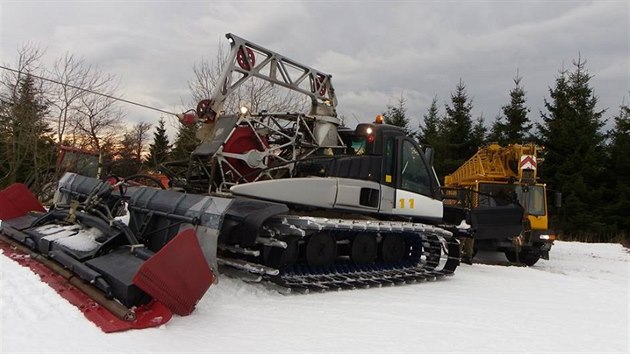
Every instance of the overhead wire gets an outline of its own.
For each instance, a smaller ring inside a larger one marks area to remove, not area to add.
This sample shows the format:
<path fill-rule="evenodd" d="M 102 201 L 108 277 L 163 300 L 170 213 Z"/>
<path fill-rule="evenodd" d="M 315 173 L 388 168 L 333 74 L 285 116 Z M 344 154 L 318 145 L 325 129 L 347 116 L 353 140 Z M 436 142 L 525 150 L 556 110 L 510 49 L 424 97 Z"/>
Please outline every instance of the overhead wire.
<path fill-rule="evenodd" d="M 123 102 L 152 110 L 171 115 L 178 116 L 178 114 L 147 105 L 106 94 L 102 93 L 92 90 L 73 85 L 37 75 L 30 73 L 28 73 L 29 76 L 45 81 L 51 82 L 60 85 L 69 87 L 75 89 L 90 93 L 101 96 L 111 99 Z M 2 69 L 13 72 L 18 73 L 23 73 L 23 71 L 16 70 L 2 65 L 0 65 L 0 69 Z"/>

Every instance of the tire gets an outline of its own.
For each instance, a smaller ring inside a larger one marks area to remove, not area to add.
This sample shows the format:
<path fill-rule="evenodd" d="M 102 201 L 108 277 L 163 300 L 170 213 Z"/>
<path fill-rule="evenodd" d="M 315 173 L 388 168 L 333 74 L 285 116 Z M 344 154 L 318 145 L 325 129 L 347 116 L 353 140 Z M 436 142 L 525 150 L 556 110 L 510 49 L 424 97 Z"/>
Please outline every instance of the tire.
<path fill-rule="evenodd" d="M 540 255 L 539 252 L 533 251 L 523 251 L 518 255 L 520 255 L 520 259 L 522 263 L 528 266 L 533 266 L 540 259 Z"/>
<path fill-rule="evenodd" d="M 520 263 L 529 266 L 533 266 L 540 258 L 540 254 L 538 251 L 531 249 L 527 249 L 519 251 L 518 258 L 514 250 L 505 251 L 505 255 L 508 260 L 513 263 Z"/>

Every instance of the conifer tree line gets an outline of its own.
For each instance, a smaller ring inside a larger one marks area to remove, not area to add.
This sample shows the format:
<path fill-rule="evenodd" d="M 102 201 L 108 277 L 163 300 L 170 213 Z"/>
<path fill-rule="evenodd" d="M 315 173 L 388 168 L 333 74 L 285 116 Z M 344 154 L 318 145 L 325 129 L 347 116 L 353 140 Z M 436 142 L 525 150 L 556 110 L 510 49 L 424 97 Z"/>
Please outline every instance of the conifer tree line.
<path fill-rule="evenodd" d="M 406 100 L 402 94 L 395 105 L 387 105 L 383 114 L 386 123 L 400 126 L 422 144 L 430 146 L 435 150 L 435 169 L 440 179 L 454 171 L 483 145 L 493 141 L 502 144 L 534 142 L 545 147 L 544 162 L 540 170 L 541 178 L 548 188 L 563 193 L 563 206 L 552 212 L 563 237 L 594 241 L 616 241 L 627 237 L 630 225 L 630 107 L 625 103 L 611 111 L 598 106 L 598 98 L 591 84 L 585 60 L 578 58 L 570 69 L 560 71 L 550 86 L 541 112 L 532 112 L 527 103 L 527 93 L 523 78 L 517 74 L 508 99 L 490 124 L 486 126 L 483 117 L 472 117 L 473 102 L 463 79 L 458 80 L 447 102 L 442 105 L 435 96 L 418 126 L 414 126 L 407 111 Z M 166 161 L 188 159 L 197 142 L 195 134 L 198 127 L 179 125 L 174 141 L 169 141 L 163 117 L 155 122 L 124 123 L 130 120 L 115 100 L 71 88 L 75 86 L 118 97 L 117 77 L 104 73 L 82 59 L 68 53 L 57 59 L 52 67 L 42 66 L 43 52 L 36 47 L 24 46 L 18 50 L 17 59 L 13 66 L 18 72 L 1 72 L 0 77 L 0 189 L 14 182 L 29 182 L 36 186 L 44 183 L 49 172 L 59 172 L 57 160 L 61 147 L 67 146 L 95 153 L 98 157 L 101 176 L 111 174 L 123 177 L 153 170 Z M 191 86 L 193 97 L 200 87 L 209 92 L 212 88 L 200 85 L 221 67 L 208 66 Z M 297 107 L 303 104 L 292 96 L 280 102 L 277 96 L 272 95 L 274 107 Z M 37 75 L 47 77 L 72 86 L 53 84 L 37 79 Z M 613 130 L 604 130 L 606 119 L 613 123 Z M 269 88 L 261 85 L 260 90 L 268 94 Z M 256 92 L 254 87 L 247 92 Z"/>
<path fill-rule="evenodd" d="M 544 110 L 532 113 L 528 107 L 525 87 L 521 75 L 513 78 L 514 86 L 509 93 L 509 100 L 501 108 L 501 114 L 496 117 L 488 129 L 484 124 L 482 117 L 473 118 L 471 111 L 473 103 L 461 78 L 442 112 L 437 97 L 433 99 L 416 130 L 419 143 L 433 148 L 435 152 L 434 167 L 440 179 L 453 172 L 475 153 L 480 146 L 493 142 L 505 145 L 532 142 L 544 147 L 543 162 L 538 170 L 542 181 L 547 184 L 548 190 L 561 193 L 563 202 L 561 208 L 554 208 L 550 201 L 550 214 L 556 230 L 563 238 L 590 241 L 630 241 L 630 106 L 624 102 L 612 116 L 606 117 L 607 109 L 598 106 L 598 98 L 590 82 L 592 77 L 588 72 L 585 59 L 577 58 L 570 69 L 560 71 L 548 91 L 549 95 L 544 101 Z M 403 127 L 407 131 L 411 131 L 410 121 L 406 115 L 405 99 L 401 96 L 396 106 L 388 105 L 384 114 L 385 122 Z M 607 118 L 611 118 L 614 123 L 612 130 L 604 130 Z M 537 113 L 540 118 L 535 121 L 529 117 Z"/>

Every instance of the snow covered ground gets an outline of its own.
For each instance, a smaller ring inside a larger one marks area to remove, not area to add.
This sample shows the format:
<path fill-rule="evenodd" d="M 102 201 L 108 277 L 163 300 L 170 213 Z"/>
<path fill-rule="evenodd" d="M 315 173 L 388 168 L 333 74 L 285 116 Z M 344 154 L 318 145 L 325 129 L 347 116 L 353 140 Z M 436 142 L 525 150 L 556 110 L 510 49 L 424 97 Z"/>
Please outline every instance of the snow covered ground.
<path fill-rule="evenodd" d="M 620 245 L 556 242 L 549 261 L 542 260 L 532 268 L 510 267 L 481 264 L 459 266 L 455 276 L 441 281 L 396 287 L 317 294 L 284 296 L 264 288 L 223 277 L 218 285 L 211 287 L 192 316 L 175 318 L 160 328 L 105 334 L 29 271 L 5 257 L 0 257 L 0 353 L 35 352 L 91 352 L 95 353 L 194 352 L 455 352 L 477 353 L 602 352 L 627 353 L 629 349 L 629 281 L 630 253 Z M 481 259 L 491 260 L 499 255 L 483 254 Z"/>

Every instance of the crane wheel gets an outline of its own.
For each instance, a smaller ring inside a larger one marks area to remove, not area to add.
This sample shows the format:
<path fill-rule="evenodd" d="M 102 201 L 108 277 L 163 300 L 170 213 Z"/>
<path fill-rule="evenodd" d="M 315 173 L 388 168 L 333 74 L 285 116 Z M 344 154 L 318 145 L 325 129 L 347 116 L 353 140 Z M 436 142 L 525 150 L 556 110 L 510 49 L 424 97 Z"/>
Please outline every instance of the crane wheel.
<path fill-rule="evenodd" d="M 524 249 L 526 250 L 522 250 L 518 253 L 518 257 L 514 250 L 505 251 L 505 255 L 508 260 L 513 263 L 521 263 L 528 266 L 532 266 L 537 263 L 540 258 L 540 253 L 535 250 L 530 250 Z"/>

